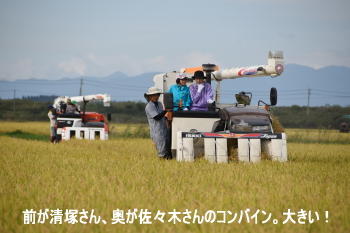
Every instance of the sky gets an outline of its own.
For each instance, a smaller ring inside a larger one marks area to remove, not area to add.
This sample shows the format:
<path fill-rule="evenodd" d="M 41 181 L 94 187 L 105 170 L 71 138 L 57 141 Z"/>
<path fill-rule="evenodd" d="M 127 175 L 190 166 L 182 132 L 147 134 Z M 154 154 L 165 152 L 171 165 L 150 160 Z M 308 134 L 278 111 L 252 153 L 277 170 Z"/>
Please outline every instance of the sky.
<path fill-rule="evenodd" d="M 105 76 L 117 71 L 132 75 L 155 71 L 164 72 L 175 70 L 185 67 L 197 66 L 208 62 L 217 64 L 224 68 L 265 64 L 268 50 L 283 50 L 286 63 L 300 64 L 316 68 L 334 65 L 350 67 L 350 26 L 350 0 L 219 0 L 215 1 L 151 0 L 145 1 L 93 0 L 0 0 L 0 80 L 10 80 L 36 78 L 57 79 L 64 77 L 95 76 Z"/>

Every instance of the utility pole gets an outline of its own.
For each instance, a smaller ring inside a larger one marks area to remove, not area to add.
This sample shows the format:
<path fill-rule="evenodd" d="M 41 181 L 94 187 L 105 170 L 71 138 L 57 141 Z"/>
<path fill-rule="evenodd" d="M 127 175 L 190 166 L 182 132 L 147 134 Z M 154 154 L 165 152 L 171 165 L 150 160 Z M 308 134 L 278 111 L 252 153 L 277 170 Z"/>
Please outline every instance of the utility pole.
<path fill-rule="evenodd" d="M 13 111 L 15 114 L 16 108 L 16 100 L 15 102 L 16 96 L 16 89 L 12 90 L 14 91 L 13 94 Z"/>
<path fill-rule="evenodd" d="M 82 92 L 83 82 L 83 78 L 81 78 L 80 81 L 80 87 L 79 96 L 82 96 Z"/>
<path fill-rule="evenodd" d="M 307 93 L 308 94 L 308 98 L 307 109 L 307 116 L 309 116 L 310 112 L 310 102 L 311 90 L 309 87 Z"/>

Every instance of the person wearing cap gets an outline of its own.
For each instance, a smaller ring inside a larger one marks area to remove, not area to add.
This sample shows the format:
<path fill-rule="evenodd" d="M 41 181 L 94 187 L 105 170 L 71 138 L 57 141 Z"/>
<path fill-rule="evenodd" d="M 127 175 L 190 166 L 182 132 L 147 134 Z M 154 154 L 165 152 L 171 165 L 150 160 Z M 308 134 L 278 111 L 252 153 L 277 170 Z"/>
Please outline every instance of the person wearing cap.
<path fill-rule="evenodd" d="M 144 95 L 148 102 L 145 108 L 145 113 L 146 113 L 150 129 L 150 134 L 151 138 L 155 144 L 158 153 L 158 157 L 166 159 L 171 159 L 171 154 L 169 148 L 168 150 L 168 145 L 167 141 L 168 133 L 165 116 L 167 112 L 163 108 L 162 103 L 158 101 L 160 96 L 162 92 L 159 88 L 155 87 L 151 87 Z"/>
<path fill-rule="evenodd" d="M 177 84 L 171 86 L 169 90 L 169 92 L 173 94 L 173 110 L 176 111 L 188 111 L 191 105 L 191 98 L 189 88 L 186 84 L 188 80 L 188 78 L 184 75 L 179 75 L 179 79 L 178 77 L 176 81 Z"/>
<path fill-rule="evenodd" d="M 194 74 L 193 78 L 195 79 L 195 84 L 190 85 L 190 93 L 192 101 L 192 105 L 191 110 L 194 111 L 208 111 L 208 104 L 212 104 L 214 102 L 212 89 L 210 84 L 205 82 L 205 77 L 203 71 L 196 71 Z"/>
<path fill-rule="evenodd" d="M 59 104 L 58 108 L 56 110 L 58 114 L 64 114 L 66 113 L 67 105 L 64 101 L 60 101 Z"/>
<path fill-rule="evenodd" d="M 50 139 L 51 143 L 57 143 L 58 141 L 56 130 L 57 128 L 57 116 L 56 109 L 51 105 L 49 106 L 48 107 L 48 116 L 50 120 Z"/>

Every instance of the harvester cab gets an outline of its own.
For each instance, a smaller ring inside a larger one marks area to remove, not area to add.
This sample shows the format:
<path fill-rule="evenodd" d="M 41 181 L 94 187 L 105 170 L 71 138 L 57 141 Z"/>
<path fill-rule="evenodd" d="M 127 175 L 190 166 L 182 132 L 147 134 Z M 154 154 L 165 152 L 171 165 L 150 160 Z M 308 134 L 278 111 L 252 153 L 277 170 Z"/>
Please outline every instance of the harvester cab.
<path fill-rule="evenodd" d="M 199 154 L 203 154 L 203 150 L 195 150 L 196 142 L 203 142 L 205 158 L 213 162 L 227 162 L 231 159 L 242 161 L 253 162 L 260 161 L 262 157 L 267 157 L 273 160 L 283 161 L 287 161 L 286 135 L 283 133 L 275 133 L 272 124 L 272 118 L 269 110 L 271 106 L 276 105 L 277 101 L 277 90 L 273 87 L 270 92 L 270 105 L 260 99 L 257 106 L 251 106 L 252 93 L 248 92 L 241 92 L 235 95 L 237 103 L 229 104 L 222 104 L 220 99 L 221 95 L 221 81 L 228 79 L 261 77 L 266 76 L 276 77 L 282 74 L 284 69 L 283 53 L 279 51 L 277 52 L 269 52 L 267 65 L 260 65 L 248 67 L 240 67 L 222 70 L 214 64 L 203 64 L 202 66 L 182 69 L 177 71 L 155 75 L 153 79 L 156 87 L 160 88 L 164 93 L 162 101 L 166 109 L 172 109 L 173 105 L 172 94 L 168 93 L 169 87 L 176 83 L 176 79 L 180 76 L 192 77 L 194 72 L 200 70 L 205 73 L 207 83 L 216 82 L 215 97 L 214 106 L 208 106 L 208 111 L 174 111 L 173 118 L 171 124 L 171 148 L 173 153 L 178 161 L 193 161 Z M 236 151 L 236 154 L 231 155 L 229 151 Z"/>
<path fill-rule="evenodd" d="M 111 119 L 111 115 L 107 110 L 105 114 L 101 113 L 93 112 L 86 112 L 86 105 L 91 102 L 103 102 L 103 107 L 110 107 L 111 97 L 109 94 L 93 94 L 95 95 L 77 96 L 73 97 L 63 96 L 59 97 L 54 100 L 54 108 L 58 110 L 57 125 L 57 134 L 59 139 L 68 140 L 74 137 L 78 139 L 86 139 L 93 140 L 99 138 L 102 140 L 107 140 L 108 136 L 109 128 L 108 123 Z M 70 103 L 75 104 L 76 110 L 72 112 L 66 112 L 67 107 Z"/>

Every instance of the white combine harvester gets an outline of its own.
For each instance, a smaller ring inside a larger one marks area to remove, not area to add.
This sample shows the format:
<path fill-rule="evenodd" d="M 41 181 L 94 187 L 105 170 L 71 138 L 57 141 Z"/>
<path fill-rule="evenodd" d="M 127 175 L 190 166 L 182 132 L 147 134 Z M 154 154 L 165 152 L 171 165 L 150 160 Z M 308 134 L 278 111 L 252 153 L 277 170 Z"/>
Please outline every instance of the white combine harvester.
<path fill-rule="evenodd" d="M 77 96 L 73 97 L 63 96 L 56 98 L 54 101 L 53 107 L 61 111 L 57 118 L 57 134 L 60 139 L 65 140 L 69 140 L 74 137 L 78 139 L 85 139 L 94 140 L 98 138 L 102 140 L 108 140 L 108 134 L 109 130 L 108 123 L 111 117 L 110 114 L 107 114 L 107 120 L 105 115 L 100 113 L 92 112 L 86 112 L 86 104 L 89 102 L 103 102 L 104 107 L 110 107 L 111 97 L 109 94 L 93 94 L 95 95 Z M 67 106 L 69 99 L 72 103 L 76 103 L 81 110 L 74 113 L 61 113 L 66 111 L 62 110 Z"/>
<path fill-rule="evenodd" d="M 176 155 L 177 161 L 194 161 L 195 157 L 202 152 L 204 147 L 204 157 L 208 160 L 214 162 L 228 162 L 230 155 L 239 161 L 254 162 L 260 161 L 262 157 L 282 162 L 287 160 L 287 146 L 285 133 L 275 133 L 272 124 L 272 119 L 270 114 L 269 107 L 277 103 L 277 90 L 272 88 L 270 94 L 270 105 L 260 100 L 257 106 L 250 106 L 251 95 L 242 92 L 236 96 L 238 103 L 229 105 L 220 104 L 220 85 L 221 81 L 226 79 L 247 78 L 266 76 L 276 77 L 282 74 L 284 68 L 283 53 L 279 51 L 274 53 L 269 52 L 267 65 L 260 65 L 248 67 L 242 67 L 220 70 L 215 64 L 205 64 L 199 67 L 184 69 L 178 72 L 172 72 L 159 74 L 154 76 L 154 80 L 155 86 L 161 89 L 165 93 L 162 100 L 166 109 L 172 109 L 172 95 L 167 92 L 171 85 L 175 84 L 177 79 L 181 74 L 191 78 L 193 73 L 198 70 L 202 70 L 206 75 L 206 82 L 211 83 L 212 79 L 216 81 L 215 101 L 216 105 L 211 111 L 180 111 L 174 112 L 171 128 L 172 133 L 171 138 L 171 147 L 173 155 Z M 202 151 L 197 149 L 196 143 L 201 145 L 201 139 L 204 139 L 204 146 L 202 143 Z M 235 151 L 234 155 L 229 153 Z"/>

